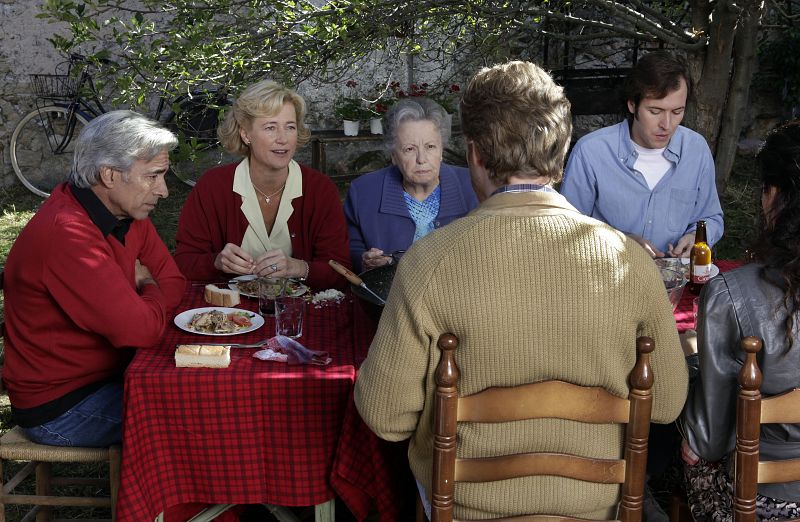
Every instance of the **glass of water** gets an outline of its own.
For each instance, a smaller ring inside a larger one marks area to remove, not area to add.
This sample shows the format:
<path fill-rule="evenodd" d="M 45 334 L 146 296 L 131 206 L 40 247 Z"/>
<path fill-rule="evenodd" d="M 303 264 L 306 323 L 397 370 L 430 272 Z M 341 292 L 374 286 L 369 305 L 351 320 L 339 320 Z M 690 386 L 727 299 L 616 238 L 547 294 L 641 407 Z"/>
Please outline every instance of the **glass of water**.
<path fill-rule="evenodd" d="M 286 283 L 285 279 L 265 277 L 259 278 L 259 290 L 258 294 L 259 302 L 259 311 L 262 316 L 270 316 L 274 315 L 274 307 L 275 299 L 281 295 L 284 289 Z"/>
<path fill-rule="evenodd" d="M 302 336 L 304 319 L 305 319 L 305 307 L 306 303 L 304 297 L 295 297 L 283 295 L 275 299 L 275 312 L 276 334 L 296 339 Z"/>

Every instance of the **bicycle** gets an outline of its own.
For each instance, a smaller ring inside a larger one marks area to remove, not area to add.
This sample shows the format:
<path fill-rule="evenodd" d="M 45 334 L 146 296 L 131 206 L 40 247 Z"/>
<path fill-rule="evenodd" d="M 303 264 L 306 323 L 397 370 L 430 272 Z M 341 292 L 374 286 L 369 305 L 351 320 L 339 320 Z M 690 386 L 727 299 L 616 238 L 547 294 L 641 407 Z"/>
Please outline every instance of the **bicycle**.
<path fill-rule="evenodd" d="M 35 194 L 46 197 L 57 184 L 65 181 L 71 168 L 74 146 L 73 139 L 90 120 L 107 111 L 101 101 L 90 70 L 92 64 L 81 54 L 70 54 L 66 74 L 59 74 L 60 65 L 56 67 L 56 74 L 30 74 L 31 84 L 36 96 L 36 108 L 22 118 L 12 133 L 10 147 L 11 163 L 16 175 L 23 185 Z M 165 96 L 160 96 L 154 118 L 178 134 L 181 141 L 178 154 L 173 156 L 170 169 L 182 181 L 193 186 L 201 174 L 210 167 L 224 162 L 230 158 L 219 146 L 216 136 L 220 108 L 231 104 L 223 90 L 213 89 L 180 96 L 168 105 Z M 80 67 L 80 74 L 74 74 L 74 67 Z"/>

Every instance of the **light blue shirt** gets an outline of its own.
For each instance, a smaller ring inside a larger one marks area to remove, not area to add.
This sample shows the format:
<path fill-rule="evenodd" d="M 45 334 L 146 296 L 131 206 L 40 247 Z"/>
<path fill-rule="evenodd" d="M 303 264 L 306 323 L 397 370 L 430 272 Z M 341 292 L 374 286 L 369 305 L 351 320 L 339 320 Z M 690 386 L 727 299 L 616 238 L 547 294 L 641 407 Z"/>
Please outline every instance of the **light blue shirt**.
<path fill-rule="evenodd" d="M 623 232 L 636 234 L 648 240 L 657 248 L 665 252 L 670 242 L 674 247 L 682 235 L 695 230 L 697 220 L 706 220 L 707 242 L 713 246 L 721 237 L 724 231 L 723 216 L 716 188 L 714 162 L 705 139 L 699 134 L 682 126 L 678 127 L 664 152 L 665 157 L 673 165 L 651 191 L 642 174 L 634 169 L 638 154 L 634 149 L 627 120 L 616 125 L 600 129 L 585 136 L 578 141 L 569 157 L 561 190 L 562 195 L 581 212 L 602 221 Z"/>
<path fill-rule="evenodd" d="M 434 223 L 439 212 L 441 196 L 440 184 L 430 193 L 423 202 L 418 201 L 413 197 L 407 193 L 403 192 L 405 202 L 410 216 L 415 224 L 415 231 L 412 243 L 423 237 L 434 230 Z"/>

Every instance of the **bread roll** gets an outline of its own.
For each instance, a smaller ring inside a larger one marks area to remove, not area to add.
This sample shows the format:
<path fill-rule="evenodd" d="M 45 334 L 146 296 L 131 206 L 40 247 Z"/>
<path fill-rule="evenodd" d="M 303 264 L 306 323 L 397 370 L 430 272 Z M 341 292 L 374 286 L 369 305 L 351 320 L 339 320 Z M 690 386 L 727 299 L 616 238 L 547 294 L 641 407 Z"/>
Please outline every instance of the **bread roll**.
<path fill-rule="evenodd" d="M 205 285 L 204 298 L 206 302 L 214 306 L 233 307 L 240 304 L 240 294 L 239 290 L 233 289 L 223 289 L 211 284 Z"/>
<path fill-rule="evenodd" d="M 220 368 L 227 368 L 230 364 L 230 346 L 198 345 L 179 345 L 176 350 L 175 355 L 176 367 L 197 367 Z"/>

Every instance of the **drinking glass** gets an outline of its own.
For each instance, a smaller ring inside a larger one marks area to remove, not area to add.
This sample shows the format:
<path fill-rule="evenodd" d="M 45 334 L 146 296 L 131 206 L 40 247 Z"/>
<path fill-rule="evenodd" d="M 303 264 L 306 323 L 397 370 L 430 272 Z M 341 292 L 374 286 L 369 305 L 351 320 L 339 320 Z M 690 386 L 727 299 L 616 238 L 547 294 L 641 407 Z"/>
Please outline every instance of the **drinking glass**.
<path fill-rule="evenodd" d="M 286 280 L 281 278 L 263 277 L 259 279 L 259 290 L 258 294 L 259 302 L 259 313 L 263 316 L 270 316 L 274 315 L 274 307 L 275 299 L 281 295 L 285 286 Z"/>
<path fill-rule="evenodd" d="M 295 339 L 299 338 L 302 334 L 305 314 L 305 299 L 301 297 L 284 296 L 275 299 L 275 313 L 276 335 L 281 335 Z"/>

